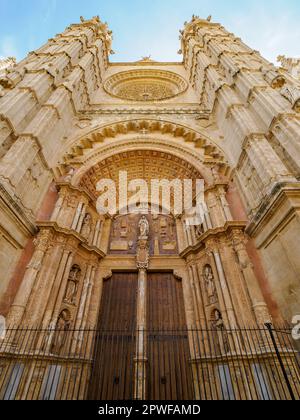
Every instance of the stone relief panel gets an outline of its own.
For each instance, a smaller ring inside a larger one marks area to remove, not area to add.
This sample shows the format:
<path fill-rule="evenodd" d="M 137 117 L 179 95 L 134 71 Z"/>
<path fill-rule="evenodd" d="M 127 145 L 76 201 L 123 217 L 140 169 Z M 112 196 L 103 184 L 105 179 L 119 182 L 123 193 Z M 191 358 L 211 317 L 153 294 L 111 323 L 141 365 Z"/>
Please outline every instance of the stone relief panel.
<path fill-rule="evenodd" d="M 178 245 L 175 219 L 171 216 L 160 214 L 158 215 L 146 215 L 149 225 L 149 240 L 150 254 L 151 256 L 160 255 L 174 255 L 178 254 Z M 139 222 L 142 216 L 138 214 L 129 214 L 131 215 L 117 216 L 113 221 L 110 238 L 109 253 L 116 255 L 136 255 L 138 238 L 140 235 L 140 231 Z"/>

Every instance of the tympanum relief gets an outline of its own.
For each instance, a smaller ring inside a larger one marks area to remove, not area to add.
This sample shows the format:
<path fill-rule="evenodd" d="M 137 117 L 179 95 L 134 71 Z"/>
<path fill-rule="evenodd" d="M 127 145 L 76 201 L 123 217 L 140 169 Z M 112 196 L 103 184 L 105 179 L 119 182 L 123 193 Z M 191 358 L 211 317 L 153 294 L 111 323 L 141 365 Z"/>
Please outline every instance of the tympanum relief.
<path fill-rule="evenodd" d="M 161 215 L 145 215 L 143 219 L 140 214 L 129 214 L 131 215 L 118 216 L 117 215 L 113 221 L 110 239 L 109 253 L 112 254 L 136 255 L 138 237 L 142 235 L 141 231 L 147 234 L 143 236 L 149 236 L 149 247 L 150 255 L 174 255 L 178 254 L 177 236 L 175 220 L 172 216 L 160 214 Z"/>

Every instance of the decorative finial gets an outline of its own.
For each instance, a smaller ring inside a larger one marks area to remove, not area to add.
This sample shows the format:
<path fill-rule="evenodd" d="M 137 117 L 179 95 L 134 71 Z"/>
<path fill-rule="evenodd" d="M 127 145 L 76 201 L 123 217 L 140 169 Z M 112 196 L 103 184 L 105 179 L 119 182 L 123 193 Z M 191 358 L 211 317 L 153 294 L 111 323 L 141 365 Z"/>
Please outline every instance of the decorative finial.
<path fill-rule="evenodd" d="M 142 61 L 153 61 L 151 59 L 151 55 L 143 57 L 142 56 Z"/>

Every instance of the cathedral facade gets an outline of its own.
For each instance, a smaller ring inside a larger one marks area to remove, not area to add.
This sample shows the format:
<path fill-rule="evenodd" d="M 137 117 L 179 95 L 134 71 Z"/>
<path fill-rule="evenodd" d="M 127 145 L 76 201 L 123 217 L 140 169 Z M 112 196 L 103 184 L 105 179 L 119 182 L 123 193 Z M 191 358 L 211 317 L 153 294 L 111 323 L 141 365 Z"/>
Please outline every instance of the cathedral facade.
<path fill-rule="evenodd" d="M 55 397 L 43 375 L 47 372 L 61 398 L 70 398 L 69 391 L 60 389 L 59 375 L 72 378 L 76 388 L 76 373 L 62 373 L 66 346 L 73 361 L 79 349 L 90 352 L 103 370 L 111 353 L 120 372 L 130 358 L 135 378 L 134 384 L 112 370 L 106 374 L 108 395 L 111 400 L 115 395 L 110 387 L 124 386 L 123 397 L 171 399 L 174 394 L 161 394 L 169 379 L 167 373 L 158 379 L 159 387 L 149 382 L 151 358 L 145 354 L 152 349 L 152 366 L 162 366 L 155 358 L 160 351 L 154 334 L 146 341 L 145 331 L 177 331 L 181 338 L 166 341 L 165 351 L 171 356 L 177 347 L 179 356 L 188 348 L 190 364 L 182 373 L 180 398 L 200 397 L 217 398 L 231 371 L 231 366 L 221 373 L 221 384 L 208 394 L 205 384 L 213 374 L 213 363 L 199 372 L 200 344 L 181 331 L 213 331 L 214 355 L 228 354 L 230 346 L 247 348 L 245 341 L 223 331 L 291 322 L 300 311 L 300 88 L 299 73 L 290 70 L 298 65 L 282 57 L 282 67 L 276 67 L 219 24 L 194 16 L 180 32 L 182 62 L 155 62 L 149 56 L 132 63 L 111 63 L 112 32 L 98 17 L 72 25 L 20 62 L 0 71 L 0 314 L 5 318 L 7 327 L 22 331 L 35 327 L 45 332 L 42 338 L 34 337 L 34 351 L 39 353 L 42 374 L 35 375 L 33 367 L 19 362 L 18 371 L 3 362 L 1 385 L 10 377 L 19 385 L 6 385 L 3 396 L 39 398 L 40 391 L 50 399 Z M 119 174 L 126 171 L 129 181 L 142 178 L 150 187 L 152 180 L 204 180 L 204 217 L 200 225 L 189 224 L 186 214 L 164 214 L 160 205 L 157 214 L 123 213 L 99 214 L 96 203 L 99 195 L 97 184 L 103 177 L 119 183 Z M 12 335 L 6 342 L 6 353 L 28 343 L 26 335 Z M 117 342 L 102 331 L 135 331 L 133 342 L 124 334 Z M 99 375 L 94 376 L 88 392 L 98 398 L 107 394 L 99 390 Z M 81 381 L 90 382 L 89 363 L 81 370 Z M 101 331 L 102 338 L 84 339 L 85 332 Z M 295 394 L 300 380 L 297 371 L 291 373 Z M 226 391 L 226 396 L 236 394 L 236 380 Z M 209 339 L 205 336 L 201 341 L 209 354 Z M 245 398 L 252 393 L 250 384 L 242 393 Z M 86 398 L 85 391 L 77 390 L 77 398 Z M 266 386 L 257 397 L 266 397 Z M 189 379 L 188 369 L 195 373 Z M 195 376 L 206 376 L 197 382 Z"/>

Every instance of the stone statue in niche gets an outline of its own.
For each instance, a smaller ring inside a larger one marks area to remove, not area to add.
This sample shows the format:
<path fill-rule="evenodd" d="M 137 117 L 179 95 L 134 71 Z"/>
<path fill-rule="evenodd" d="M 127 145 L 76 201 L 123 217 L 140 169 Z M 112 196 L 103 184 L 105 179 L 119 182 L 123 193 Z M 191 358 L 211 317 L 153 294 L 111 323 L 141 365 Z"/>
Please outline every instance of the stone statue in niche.
<path fill-rule="evenodd" d="M 75 265 L 72 268 L 69 275 L 66 291 L 64 300 L 66 303 L 73 304 L 75 303 L 76 298 L 78 290 L 79 280 L 81 272 L 80 267 L 79 267 Z"/>
<path fill-rule="evenodd" d="M 199 238 L 204 234 L 204 228 L 203 224 L 199 224 L 201 225 L 196 226 L 196 237 Z"/>
<path fill-rule="evenodd" d="M 173 220 L 172 219 L 169 223 L 169 225 L 170 235 L 172 239 L 175 237 L 175 232 L 176 232 L 175 228 L 175 224 Z"/>
<path fill-rule="evenodd" d="M 207 265 L 204 267 L 203 278 L 204 276 L 205 285 L 207 293 L 209 304 L 212 304 L 217 302 L 217 292 L 215 284 L 213 272 L 211 266 Z"/>
<path fill-rule="evenodd" d="M 140 237 L 148 237 L 150 232 L 149 223 L 146 217 L 147 216 L 142 216 L 139 223 L 139 229 Z"/>
<path fill-rule="evenodd" d="M 88 212 L 85 216 L 82 227 L 81 232 L 82 236 L 86 239 L 88 240 L 91 232 L 92 226 L 91 227 L 92 220 L 91 216 Z"/>
<path fill-rule="evenodd" d="M 219 354 L 224 354 L 228 353 L 230 349 L 228 335 L 224 325 L 223 318 L 221 312 L 217 309 L 215 309 L 212 313 L 212 317 L 211 324 L 214 334 L 214 345 Z"/>
<path fill-rule="evenodd" d="M 71 182 L 73 177 L 75 173 L 76 172 L 74 168 L 70 167 L 72 168 L 69 168 L 69 172 L 67 174 L 64 178 L 64 181 L 69 183 L 70 182 Z"/>
<path fill-rule="evenodd" d="M 59 316 L 56 326 L 56 327 L 51 348 L 51 352 L 54 354 L 60 354 L 66 342 L 67 337 L 67 333 L 70 328 L 71 320 L 70 314 L 68 310 L 63 310 Z"/>

